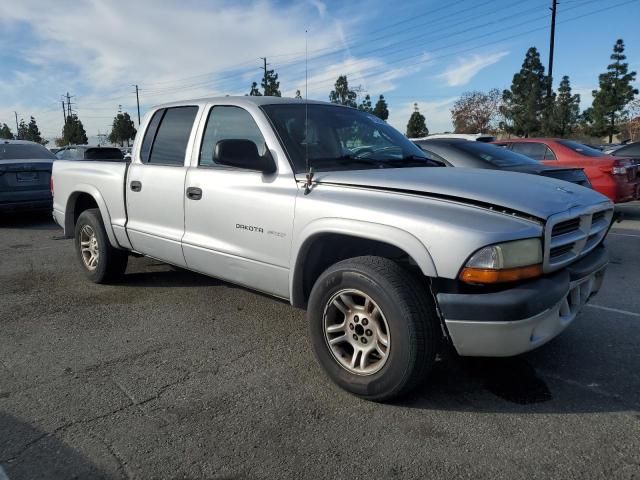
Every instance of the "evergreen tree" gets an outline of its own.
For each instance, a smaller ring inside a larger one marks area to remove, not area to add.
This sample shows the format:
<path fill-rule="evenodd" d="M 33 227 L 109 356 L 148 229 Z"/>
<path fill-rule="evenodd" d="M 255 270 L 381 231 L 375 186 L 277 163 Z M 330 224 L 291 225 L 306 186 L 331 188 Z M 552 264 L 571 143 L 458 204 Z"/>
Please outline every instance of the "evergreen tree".
<path fill-rule="evenodd" d="M 26 123 L 25 124 L 24 119 L 21 119 L 19 124 L 18 127 L 17 132 L 16 139 L 23 140 L 25 140 L 28 134 L 28 127 Z"/>
<path fill-rule="evenodd" d="M 279 87 L 278 74 L 273 71 L 275 70 L 267 70 L 265 77 L 262 79 L 261 84 L 264 92 L 264 96 L 270 96 L 281 97 L 281 93 Z"/>
<path fill-rule="evenodd" d="M 355 92 L 349 89 L 347 77 L 346 75 L 342 75 L 338 77 L 335 83 L 334 90 L 330 92 L 329 97 L 331 103 L 339 104 L 352 107 L 357 107 L 356 100 L 357 96 Z"/>
<path fill-rule="evenodd" d="M 32 115 L 29 123 L 26 127 L 26 131 L 24 133 L 23 139 L 39 143 L 43 143 L 43 139 L 40 132 L 35 119 Z"/>
<path fill-rule="evenodd" d="M 301 93 L 299 89 L 297 91 L 296 89 L 295 98 L 298 99 L 302 99 Z"/>
<path fill-rule="evenodd" d="M 123 147 L 125 141 L 129 147 L 129 141 L 134 139 L 136 132 L 134 125 L 134 123 L 127 112 L 122 113 L 120 111 L 114 118 L 112 125 L 112 129 L 108 137 L 109 142 L 113 144 L 118 144 Z"/>
<path fill-rule="evenodd" d="M 559 136 L 563 137 L 572 133 L 577 125 L 580 114 L 579 103 L 580 105 L 580 94 L 572 94 L 569 77 L 565 75 L 559 85 L 557 95 L 555 98 L 552 120 L 550 127 L 550 133 L 555 136 Z"/>
<path fill-rule="evenodd" d="M 406 136 L 409 138 L 418 138 L 427 136 L 429 132 L 425 122 L 425 118 L 419 111 L 418 104 L 414 102 L 414 111 L 411 116 L 408 122 Z"/>
<path fill-rule="evenodd" d="M 613 52 L 610 58 L 614 61 L 607 66 L 607 71 L 599 76 L 599 89 L 592 92 L 593 98 L 593 104 L 587 116 L 590 118 L 590 130 L 593 135 L 600 136 L 607 135 L 611 144 L 613 135 L 619 132 L 619 124 L 625 120 L 626 114 L 625 109 L 626 105 L 631 102 L 638 93 L 637 89 L 633 88 L 632 84 L 635 80 L 636 71 L 628 72 L 628 63 L 623 61 L 627 58 L 624 54 L 624 42 L 619 38 L 613 48 Z"/>
<path fill-rule="evenodd" d="M 62 132 L 62 145 L 71 145 L 69 144 L 82 145 L 87 144 L 88 140 L 85 130 L 82 123 L 79 119 L 76 114 L 68 116 Z"/>
<path fill-rule="evenodd" d="M 510 90 L 503 90 L 503 105 L 499 108 L 506 121 L 501 126 L 508 132 L 527 137 L 540 132 L 542 128 L 542 122 L 545 111 L 549 109 L 550 100 L 545 100 L 548 80 L 544 73 L 544 67 L 541 62 L 539 53 L 535 47 L 531 47 L 527 52 L 521 70 L 514 75 Z"/>
<path fill-rule="evenodd" d="M 262 96 L 261 92 L 258 90 L 256 82 L 252 82 L 251 89 L 248 95 L 251 96 Z"/>
<path fill-rule="evenodd" d="M 6 123 L 3 123 L 0 127 L 0 139 L 14 139 L 14 136 L 9 127 Z"/>
<path fill-rule="evenodd" d="M 373 114 L 379 118 L 386 121 L 388 119 L 389 115 L 388 107 L 383 95 L 380 95 L 378 100 L 373 110 Z"/>
<path fill-rule="evenodd" d="M 370 113 L 374 112 L 373 111 L 371 99 L 369 94 L 367 94 L 358 106 L 358 109 L 365 112 Z"/>

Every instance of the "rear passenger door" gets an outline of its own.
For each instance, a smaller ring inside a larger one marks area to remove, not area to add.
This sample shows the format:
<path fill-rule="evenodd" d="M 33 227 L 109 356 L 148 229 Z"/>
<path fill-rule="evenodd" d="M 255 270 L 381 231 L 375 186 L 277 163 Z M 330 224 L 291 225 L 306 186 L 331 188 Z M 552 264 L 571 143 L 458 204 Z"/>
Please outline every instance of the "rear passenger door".
<path fill-rule="evenodd" d="M 128 219 L 127 224 L 127 233 L 134 249 L 139 252 L 178 266 L 186 266 L 182 250 L 181 241 L 184 231 L 184 186 L 187 166 L 185 160 L 190 157 L 198 111 L 198 106 L 180 106 L 161 109 L 155 112 L 149 122 L 143 138 L 139 153 L 131 163 L 125 187 Z"/>

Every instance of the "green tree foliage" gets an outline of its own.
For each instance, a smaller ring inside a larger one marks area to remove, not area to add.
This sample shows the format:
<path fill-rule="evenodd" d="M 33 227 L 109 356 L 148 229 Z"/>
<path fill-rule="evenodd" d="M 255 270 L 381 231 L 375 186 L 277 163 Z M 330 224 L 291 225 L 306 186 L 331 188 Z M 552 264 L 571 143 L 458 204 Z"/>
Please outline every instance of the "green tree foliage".
<path fill-rule="evenodd" d="M 422 137 L 427 136 L 429 132 L 425 121 L 425 117 L 419 111 L 418 105 L 416 102 L 414 105 L 414 111 L 411 116 L 408 122 L 407 127 L 406 136 L 409 138 L 418 138 Z"/>
<path fill-rule="evenodd" d="M 625 108 L 639 92 L 632 85 L 636 77 L 636 71 L 629 72 L 624 53 L 624 42 L 619 38 L 613 48 L 613 52 L 610 58 L 613 62 L 607 66 L 607 71 L 599 76 L 599 89 L 592 92 L 593 98 L 592 107 L 586 112 L 584 118 L 592 135 L 599 136 L 608 135 L 610 143 L 614 134 L 619 133 L 619 125 L 627 120 Z"/>
<path fill-rule="evenodd" d="M 124 112 L 125 113 L 119 113 L 113 118 L 112 129 L 108 137 L 109 142 L 123 146 L 125 142 L 129 147 L 129 141 L 134 139 L 136 132 L 133 121 L 128 113 Z"/>
<path fill-rule="evenodd" d="M 0 139 L 14 139 L 14 136 L 8 125 L 4 122 L 0 127 Z"/>
<path fill-rule="evenodd" d="M 41 135 L 41 133 L 37 125 L 36 119 L 31 115 L 29 123 L 26 128 L 26 131 L 23 139 L 43 144 L 44 140 Z"/>
<path fill-rule="evenodd" d="M 82 123 L 79 119 L 76 114 L 68 116 L 62 132 L 62 145 L 68 145 L 72 144 L 79 145 L 87 144 L 88 140 L 85 130 Z"/>
<path fill-rule="evenodd" d="M 554 99 L 553 112 L 547 130 L 551 135 L 564 137 L 572 133 L 577 126 L 580 115 L 580 94 L 572 94 L 569 77 L 564 75 L 559 85 L 557 94 Z"/>
<path fill-rule="evenodd" d="M 302 99 L 301 93 L 300 90 L 296 90 L 295 97 L 297 99 Z"/>
<path fill-rule="evenodd" d="M 281 97 L 281 93 L 279 87 L 278 74 L 273 71 L 275 70 L 267 70 L 265 77 L 262 78 L 261 85 L 265 96 L 270 96 Z"/>
<path fill-rule="evenodd" d="M 386 121 L 389 116 L 389 112 L 388 107 L 383 95 L 380 95 L 378 101 L 377 101 L 373 110 L 373 114 L 379 118 Z"/>
<path fill-rule="evenodd" d="M 356 99 L 357 96 L 355 92 L 349 89 L 347 77 L 346 75 L 342 75 L 338 77 L 335 83 L 334 90 L 331 91 L 329 95 L 330 102 L 333 103 L 352 107 L 357 108 Z"/>
<path fill-rule="evenodd" d="M 455 129 L 455 133 L 484 133 L 492 131 L 496 126 L 499 109 L 501 102 L 501 92 L 497 89 L 493 89 L 486 93 L 479 91 L 464 92 L 461 96 L 454 104 L 451 110 L 452 121 Z"/>
<path fill-rule="evenodd" d="M 21 119 L 18 126 L 16 138 L 20 140 L 25 140 L 28 133 L 28 125 L 25 123 L 24 119 Z"/>
<path fill-rule="evenodd" d="M 249 94 L 247 95 L 252 96 L 262 96 L 262 94 L 257 87 L 257 83 L 256 82 L 252 82 L 251 88 Z"/>
<path fill-rule="evenodd" d="M 371 99 L 369 94 L 367 94 L 358 106 L 358 109 L 365 112 L 370 113 L 374 112 L 373 111 Z"/>
<path fill-rule="evenodd" d="M 514 75 L 510 90 L 504 90 L 502 97 L 503 103 L 499 110 L 506 120 L 501 125 L 506 132 L 527 137 L 542 132 L 542 124 L 545 108 L 549 109 L 549 101 L 545 100 L 547 87 L 549 79 L 545 76 L 544 67 L 541 62 L 539 53 L 535 47 L 531 47 L 527 52 L 520 71 Z"/>

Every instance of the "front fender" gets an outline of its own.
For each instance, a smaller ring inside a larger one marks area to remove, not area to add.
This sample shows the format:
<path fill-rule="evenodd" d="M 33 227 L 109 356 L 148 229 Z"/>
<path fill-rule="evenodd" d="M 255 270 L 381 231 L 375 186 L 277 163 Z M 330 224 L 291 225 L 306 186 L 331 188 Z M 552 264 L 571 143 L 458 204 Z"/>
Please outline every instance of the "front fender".
<path fill-rule="evenodd" d="M 78 184 L 70 195 L 66 203 L 64 232 L 65 236 L 73 237 L 74 233 L 74 210 L 77 197 L 82 194 L 88 194 L 92 196 L 99 208 L 107 235 L 112 246 L 116 248 L 120 248 L 115 236 L 112 225 L 111 218 L 107 205 L 103 197 L 97 188 L 88 184 Z"/>
<path fill-rule="evenodd" d="M 294 266 L 289 282 L 290 297 L 294 305 L 299 304 L 302 293 L 302 270 L 301 266 L 306 255 L 309 247 L 317 236 L 324 234 L 340 234 L 383 242 L 394 246 L 406 252 L 416 263 L 425 276 L 437 277 L 437 271 L 431 255 L 423 243 L 414 236 L 406 231 L 392 226 L 357 220 L 340 218 L 322 218 L 311 222 L 298 232 L 292 245 L 290 265 Z"/>

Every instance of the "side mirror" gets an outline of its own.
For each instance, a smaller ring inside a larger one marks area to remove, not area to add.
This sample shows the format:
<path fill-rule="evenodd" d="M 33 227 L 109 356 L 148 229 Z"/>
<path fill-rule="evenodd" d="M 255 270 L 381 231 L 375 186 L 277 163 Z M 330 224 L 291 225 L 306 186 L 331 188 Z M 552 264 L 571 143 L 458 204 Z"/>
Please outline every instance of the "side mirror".
<path fill-rule="evenodd" d="M 259 155 L 257 147 L 253 141 L 241 139 L 227 139 L 216 142 L 214 153 L 214 163 L 245 169 L 260 171 L 264 173 L 273 173 L 277 170 L 275 163 L 268 151 L 262 156 Z"/>

